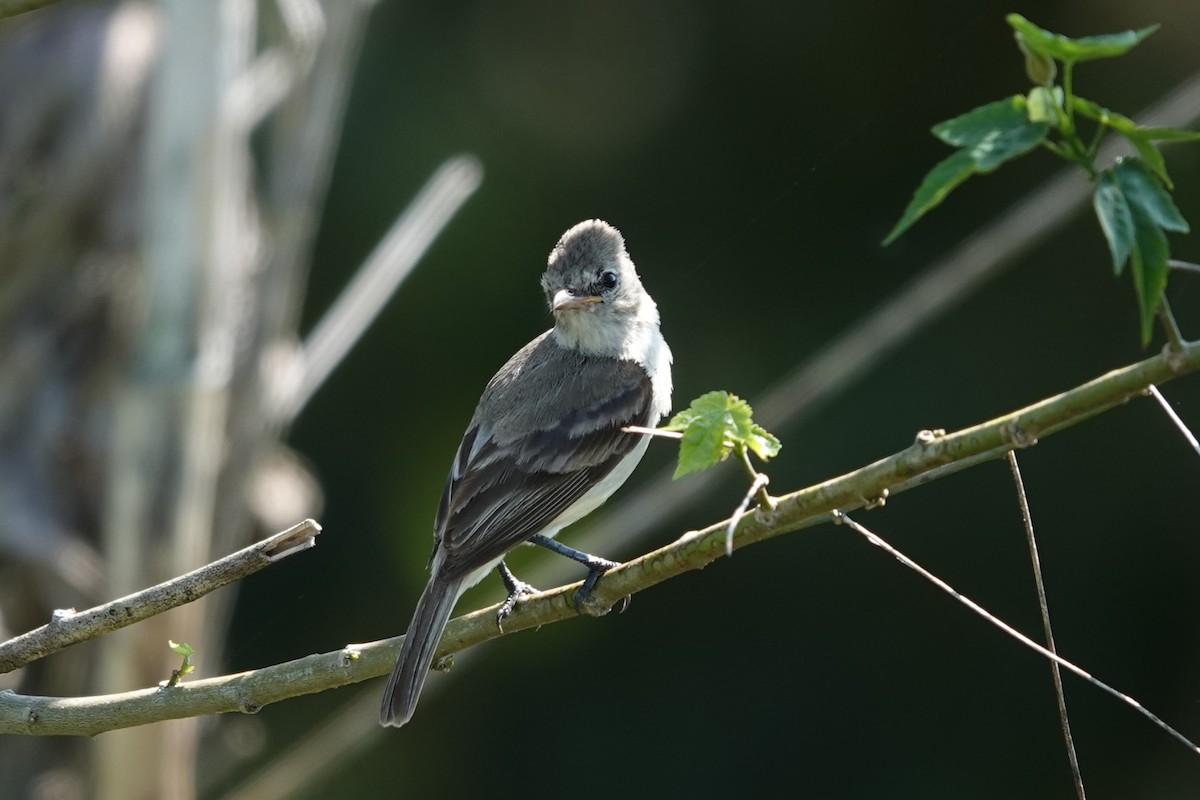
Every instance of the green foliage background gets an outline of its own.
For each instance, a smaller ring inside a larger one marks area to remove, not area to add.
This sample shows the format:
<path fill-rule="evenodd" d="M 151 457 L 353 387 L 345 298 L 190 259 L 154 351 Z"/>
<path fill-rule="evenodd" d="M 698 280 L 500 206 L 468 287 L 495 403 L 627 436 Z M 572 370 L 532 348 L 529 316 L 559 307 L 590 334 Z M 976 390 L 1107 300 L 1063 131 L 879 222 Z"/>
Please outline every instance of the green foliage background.
<path fill-rule="evenodd" d="M 328 494 L 320 548 L 246 582 L 232 635 L 228 669 L 246 668 L 402 632 L 422 584 L 433 512 L 448 464 L 483 384 L 510 353 L 550 324 L 536 280 L 560 232 L 581 219 L 601 216 L 619 227 L 660 310 L 675 357 L 676 409 L 717 386 L 755 403 L 775 380 L 1057 169 L 1053 158 L 1038 153 L 970 182 L 888 249 L 879 245 L 927 169 L 947 154 L 929 126 L 993 99 L 1027 91 L 1028 82 L 1003 14 L 1016 10 L 1052 30 L 1078 36 L 1162 23 L 1162 29 L 1125 59 L 1088 65 L 1075 75 L 1078 92 L 1132 115 L 1200 68 L 1200 7 L 1171 0 L 1042 2 L 780 3 L 380 3 L 373 16 L 313 269 L 309 320 L 315 320 L 419 185 L 445 156 L 477 152 L 487 170 L 484 186 L 298 423 L 291 440 L 314 463 Z M 636 598 L 630 612 L 511 637 L 473 654 L 478 661 L 401 731 L 385 734 L 305 796 L 606 796 L 633 786 L 637 796 L 1072 797 L 1046 664 L 989 628 L 844 529 L 828 525 L 769 543 Z M 1200 463 L 1149 400 L 1114 411 L 1021 453 L 1061 652 L 1200 737 L 1199 516 L 1192 499 Z M 904 447 L 920 428 L 966 426 L 1140 357 L 1138 307 L 1125 278 L 1116 280 L 1102 233 L 1087 206 L 1057 236 L 920 334 L 859 385 L 803 425 L 773 430 L 787 446 L 766 466 L 776 492 L 822 480 Z M 997 462 L 901 497 L 860 519 L 1023 631 L 1038 630 L 1035 598 L 1007 467 Z M 1083 772 L 1095 797 L 1194 797 L 1200 761 L 1097 690 L 1066 679 Z M 233 781 L 336 711 L 349 695 L 342 691 L 268 707 L 254 720 L 268 731 L 266 750 L 233 769 Z M 743 470 L 726 462 L 727 482 L 675 517 L 646 547 L 727 515 L 745 491 Z M 1200 219 L 1200 147 L 1167 154 L 1181 211 Z M 1169 296 L 1186 334 L 1200 332 L 1200 278 L 1175 276 Z M 1165 390 L 1183 417 L 1200 428 L 1200 384 L 1188 379 Z M 657 441 L 632 483 L 672 466 L 675 445 Z M 1173 255 L 1200 262 L 1196 238 L 1173 237 Z M 499 583 L 488 579 L 464 604 L 498 598 Z"/>

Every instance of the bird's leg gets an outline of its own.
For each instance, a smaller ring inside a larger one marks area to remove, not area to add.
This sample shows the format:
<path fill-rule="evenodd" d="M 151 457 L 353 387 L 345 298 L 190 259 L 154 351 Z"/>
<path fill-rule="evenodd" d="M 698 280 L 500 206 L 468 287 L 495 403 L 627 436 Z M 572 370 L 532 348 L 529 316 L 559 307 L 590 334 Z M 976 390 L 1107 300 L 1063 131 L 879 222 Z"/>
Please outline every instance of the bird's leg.
<path fill-rule="evenodd" d="M 588 569 L 588 574 L 584 581 L 583 586 L 575 592 L 572 602 L 577 613 L 582 615 L 582 605 L 592 592 L 600 577 L 609 570 L 618 567 L 621 563 L 601 558 L 572 548 L 542 534 L 532 536 L 529 541 L 582 564 Z M 630 602 L 630 596 L 624 596 L 619 603 L 619 612 L 625 612 Z"/>
<path fill-rule="evenodd" d="M 503 632 L 502 623 L 513 611 L 517 602 L 524 597 L 539 592 L 535 587 L 517 578 L 502 559 L 496 570 L 509 594 L 496 612 L 496 623 L 499 630 Z"/>

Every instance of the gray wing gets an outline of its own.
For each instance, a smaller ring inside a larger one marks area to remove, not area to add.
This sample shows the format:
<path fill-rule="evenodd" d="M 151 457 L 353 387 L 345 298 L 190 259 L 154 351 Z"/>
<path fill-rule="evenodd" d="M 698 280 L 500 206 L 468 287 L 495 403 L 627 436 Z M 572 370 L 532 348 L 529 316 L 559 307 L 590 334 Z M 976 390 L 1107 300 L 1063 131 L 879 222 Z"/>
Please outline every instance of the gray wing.
<path fill-rule="evenodd" d="M 645 369 L 633 362 L 585 356 L 562 348 L 544 335 L 519 352 L 491 381 L 460 447 L 444 489 L 435 524 L 435 553 L 441 553 L 440 574 L 449 579 L 462 575 L 499 557 L 544 528 L 611 471 L 638 443 L 641 437 L 621 431 L 623 426 L 651 424 L 652 386 Z"/>

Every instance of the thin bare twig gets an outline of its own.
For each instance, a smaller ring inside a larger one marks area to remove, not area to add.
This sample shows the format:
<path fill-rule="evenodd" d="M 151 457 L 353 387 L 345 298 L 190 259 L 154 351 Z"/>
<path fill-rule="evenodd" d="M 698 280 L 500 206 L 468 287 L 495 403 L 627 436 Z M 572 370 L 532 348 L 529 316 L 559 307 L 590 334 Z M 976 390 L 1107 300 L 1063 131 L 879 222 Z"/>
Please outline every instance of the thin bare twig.
<path fill-rule="evenodd" d="M 751 479 L 751 484 L 743 499 L 731 517 L 726 532 L 726 556 L 731 558 L 733 551 L 733 541 L 734 531 L 757 493 L 761 509 L 769 511 L 774 508 L 774 501 L 766 490 L 769 483 L 769 476 L 756 470 L 751 462 L 746 448 L 738 445 L 737 450 L 740 461 Z"/>
<path fill-rule="evenodd" d="M 769 481 L 768 475 L 762 473 L 757 473 L 742 501 L 732 515 L 726 528 L 726 540 L 725 549 L 727 557 L 731 557 L 733 552 L 733 544 L 734 532 L 757 492 L 764 490 Z"/>
<path fill-rule="evenodd" d="M 443 163 L 397 220 L 309 336 L 303 346 L 297 384 L 281 398 L 289 418 L 302 408 L 375 319 L 395 290 L 407 276 L 433 241 L 463 204 L 478 188 L 482 180 L 482 166 L 474 156 L 465 155 L 452 158 Z"/>
<path fill-rule="evenodd" d="M 1047 649 L 1057 656 L 1051 625 L 1050 615 L 1031 513 L 1015 451 L 1009 451 L 1007 458 L 1017 495 L 1018 505 L 1027 539 Z M 1071 730 L 1059 664 L 1051 660 L 1051 669 L 1060 720 L 1077 797 L 1081 800 L 1086 800 L 1086 793 Z"/>
<path fill-rule="evenodd" d="M 622 428 L 622 432 L 673 439 L 679 440 L 683 438 L 683 433 L 678 431 L 650 428 L 634 425 L 630 425 Z"/>
<path fill-rule="evenodd" d="M 1182 348 L 1184 338 L 1170 307 L 1167 297 L 1163 295 L 1160 299 L 1159 307 L 1157 312 L 1164 329 L 1168 342 L 1168 346 L 1172 351 L 1177 352 Z"/>
<path fill-rule="evenodd" d="M 0 20 L 4 19 L 55 4 L 58 0 L 0 0 Z"/>
<path fill-rule="evenodd" d="M 1146 393 L 1155 399 L 1163 410 L 1181 433 L 1192 448 L 1200 455 L 1200 442 L 1170 405 L 1155 385 L 1151 385 L 1147 388 Z"/>
<path fill-rule="evenodd" d="M 146 589 L 78 613 L 71 611 L 57 612 L 52 622 L 0 644 L 0 674 L 8 672 L 66 647 L 106 634 L 187 603 L 260 570 L 293 553 L 312 547 L 321 528 L 314 520 L 307 519 L 297 525 L 193 571 Z"/>
<path fill-rule="evenodd" d="M 1026 636 L 985 609 L 921 566 L 871 531 L 843 514 L 837 513 L 834 520 L 846 525 L 864 537 L 870 543 L 880 548 L 964 605 L 979 616 L 1031 649 L 1127 704 L 1162 730 L 1185 746 L 1195 754 L 1200 755 L 1200 748 L 1181 733 L 1144 707 L 1139 702 L 1096 678 L 1086 671 L 1054 653 Z"/>
<path fill-rule="evenodd" d="M 1198 264 L 1176 259 L 1170 259 L 1168 262 L 1168 266 L 1172 269 L 1185 272 L 1200 273 L 1200 264 Z"/>

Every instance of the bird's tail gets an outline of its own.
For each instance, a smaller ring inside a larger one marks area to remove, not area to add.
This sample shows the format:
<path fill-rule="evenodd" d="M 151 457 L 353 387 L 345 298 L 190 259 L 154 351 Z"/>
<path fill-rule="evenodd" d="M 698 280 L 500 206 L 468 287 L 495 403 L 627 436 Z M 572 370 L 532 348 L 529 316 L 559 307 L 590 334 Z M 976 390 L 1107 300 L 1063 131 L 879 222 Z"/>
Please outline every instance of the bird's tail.
<path fill-rule="evenodd" d="M 414 711 L 441 636 L 463 587 L 463 579 L 441 580 L 435 575 L 427 584 L 417 604 L 412 621 L 406 634 L 398 657 L 384 691 L 380 714 L 381 725 L 400 727 L 410 719 Z"/>

